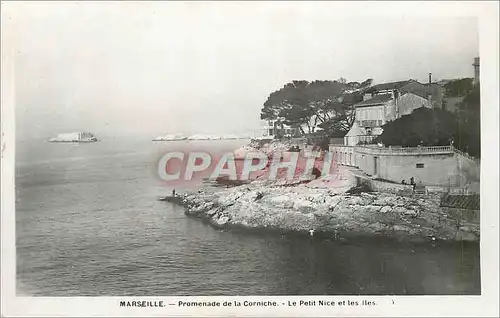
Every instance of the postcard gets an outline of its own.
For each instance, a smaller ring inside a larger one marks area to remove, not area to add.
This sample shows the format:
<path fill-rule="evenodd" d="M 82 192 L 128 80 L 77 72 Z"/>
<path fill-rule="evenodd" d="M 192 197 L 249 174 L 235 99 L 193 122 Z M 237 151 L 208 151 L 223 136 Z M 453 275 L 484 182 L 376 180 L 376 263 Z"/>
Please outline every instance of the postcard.
<path fill-rule="evenodd" d="M 3 1 L 2 6 L 2 182 L 1 186 L 2 240 L 2 317 L 82 316 L 123 317 L 210 316 L 498 316 L 498 16 L 498 2 L 450 2 L 154 1 Z"/>

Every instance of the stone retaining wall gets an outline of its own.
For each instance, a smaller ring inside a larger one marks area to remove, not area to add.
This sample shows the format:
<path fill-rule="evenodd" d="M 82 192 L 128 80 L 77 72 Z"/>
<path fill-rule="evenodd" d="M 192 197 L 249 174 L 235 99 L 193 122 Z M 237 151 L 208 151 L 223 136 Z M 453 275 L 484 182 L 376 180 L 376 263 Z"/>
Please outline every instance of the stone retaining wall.
<path fill-rule="evenodd" d="M 480 210 L 476 210 L 462 209 L 446 207 L 441 207 L 442 211 L 453 218 L 459 221 L 464 221 L 476 224 L 480 224 Z"/>
<path fill-rule="evenodd" d="M 410 185 L 406 185 L 387 182 L 371 179 L 371 178 L 358 175 L 354 175 L 356 181 L 356 185 L 367 185 L 372 191 L 379 192 L 391 193 L 401 195 L 411 195 L 413 192 L 413 187 Z"/>

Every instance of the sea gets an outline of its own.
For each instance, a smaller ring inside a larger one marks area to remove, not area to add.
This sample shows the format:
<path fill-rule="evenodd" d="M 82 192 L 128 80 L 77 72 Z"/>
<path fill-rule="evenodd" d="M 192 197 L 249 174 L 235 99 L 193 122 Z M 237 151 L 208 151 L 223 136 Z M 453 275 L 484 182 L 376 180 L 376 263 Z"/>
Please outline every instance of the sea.
<path fill-rule="evenodd" d="M 42 140 L 18 141 L 16 147 L 16 295 L 31 296 L 174 296 L 319 295 L 477 295 L 481 293 L 479 243 L 405 243 L 391 240 L 373 239 L 333 241 L 310 237 L 261 232 L 216 229 L 196 219 L 185 216 L 183 208 L 157 198 L 170 194 L 172 189 L 161 182 L 155 172 L 159 156 L 172 149 L 235 149 L 249 140 L 218 140 L 206 141 L 154 142 L 147 138 L 114 137 L 95 143 L 49 143 Z"/>

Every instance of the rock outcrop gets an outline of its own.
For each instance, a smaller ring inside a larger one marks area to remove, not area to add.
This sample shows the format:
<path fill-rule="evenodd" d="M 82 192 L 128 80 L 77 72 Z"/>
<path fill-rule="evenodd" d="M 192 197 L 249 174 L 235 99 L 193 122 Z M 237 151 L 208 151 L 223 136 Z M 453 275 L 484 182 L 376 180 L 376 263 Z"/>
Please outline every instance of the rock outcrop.
<path fill-rule="evenodd" d="M 286 187 L 253 183 L 213 193 L 198 193 L 186 194 L 182 201 L 187 215 L 201 218 L 218 227 L 244 227 L 250 229 L 267 229 L 282 232 L 296 232 L 334 239 L 345 239 L 363 236 L 379 236 L 418 241 L 427 240 L 464 240 L 475 241 L 479 240 L 479 225 L 457 219 L 443 212 L 437 199 L 418 197 L 406 197 L 383 193 L 340 193 L 329 188 L 314 187 L 304 184 L 292 187 Z"/>
<path fill-rule="evenodd" d="M 422 241 L 428 240 L 432 241 L 439 240 L 451 241 L 456 240 L 478 241 L 480 237 L 479 224 L 467 221 L 455 215 L 448 213 L 441 207 L 439 198 L 427 197 L 417 195 L 407 196 L 386 193 L 370 192 L 370 189 L 362 185 L 357 185 L 352 175 L 345 167 L 337 166 L 334 173 L 316 177 L 311 180 L 280 178 L 272 180 L 267 179 L 268 168 L 259 171 L 249 183 L 220 191 L 207 193 L 200 192 L 187 194 L 170 202 L 183 204 L 187 215 L 203 219 L 217 227 L 239 227 L 258 230 L 274 230 L 282 233 L 295 232 L 338 240 L 360 237 L 389 237 L 403 240 Z M 270 156 L 278 152 L 287 151 L 292 145 L 286 142 L 276 141 L 271 142 L 253 140 L 248 149 L 260 151 Z"/>

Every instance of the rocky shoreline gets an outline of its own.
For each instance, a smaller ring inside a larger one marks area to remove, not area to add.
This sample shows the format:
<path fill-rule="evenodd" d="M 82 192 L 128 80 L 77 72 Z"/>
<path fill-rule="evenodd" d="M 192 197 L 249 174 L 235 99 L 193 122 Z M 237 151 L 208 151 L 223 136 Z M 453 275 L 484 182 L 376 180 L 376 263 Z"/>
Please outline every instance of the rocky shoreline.
<path fill-rule="evenodd" d="M 202 219 L 218 228 L 244 228 L 248 230 L 257 230 L 276 231 L 282 233 L 298 233 L 336 240 L 345 240 L 354 238 L 371 237 L 391 238 L 407 241 L 479 241 L 480 235 L 479 224 L 457 219 L 445 213 L 439 206 L 439 198 L 398 196 L 393 194 L 368 192 L 349 193 L 346 189 L 337 189 L 313 186 L 313 182 L 290 187 L 256 182 L 210 193 L 205 192 L 187 193 L 181 196 L 171 197 L 167 200 L 184 206 L 186 215 Z"/>
<path fill-rule="evenodd" d="M 245 184 L 237 183 L 225 185 L 229 188 L 194 192 L 167 198 L 165 200 L 184 206 L 186 215 L 204 220 L 215 227 L 286 233 L 294 233 L 340 241 L 356 238 L 387 238 L 414 242 L 431 241 L 467 241 L 478 242 L 480 238 L 480 224 L 467 221 L 450 214 L 440 207 L 440 198 L 414 194 L 409 196 L 378 192 L 373 192 L 366 188 L 356 186 L 355 178 L 348 168 L 337 165 L 335 174 L 324 175 L 320 178 L 306 181 L 281 179 L 270 181 L 259 176 Z M 248 146 L 266 153 L 269 157 L 278 151 L 287 151 L 292 145 L 285 142 L 262 143 L 254 141 Z M 268 172 L 266 168 L 260 172 L 263 176 Z"/>

